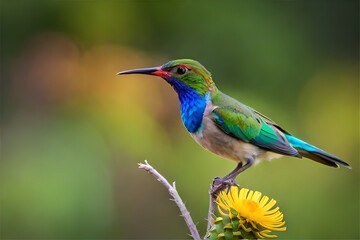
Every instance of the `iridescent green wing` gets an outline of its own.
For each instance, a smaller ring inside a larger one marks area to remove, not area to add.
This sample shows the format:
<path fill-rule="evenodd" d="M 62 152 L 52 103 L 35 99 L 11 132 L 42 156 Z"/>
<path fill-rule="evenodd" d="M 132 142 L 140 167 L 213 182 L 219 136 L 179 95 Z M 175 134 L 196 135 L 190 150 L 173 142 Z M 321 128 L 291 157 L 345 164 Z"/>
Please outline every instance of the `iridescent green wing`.
<path fill-rule="evenodd" d="M 227 134 L 246 142 L 250 142 L 251 140 L 256 138 L 260 134 L 261 130 L 261 124 L 252 116 L 243 112 L 238 111 L 238 110 L 228 106 L 229 107 L 220 107 L 213 110 L 211 114 L 213 120 L 219 128 Z"/>
<path fill-rule="evenodd" d="M 211 115 L 212 119 L 219 128 L 227 134 L 242 141 L 251 143 L 264 149 L 285 155 L 299 156 L 299 152 L 290 145 L 282 132 L 276 126 L 271 124 L 271 120 L 263 117 L 252 109 L 227 96 L 226 95 L 227 101 L 219 101 L 219 106 L 212 111 Z"/>

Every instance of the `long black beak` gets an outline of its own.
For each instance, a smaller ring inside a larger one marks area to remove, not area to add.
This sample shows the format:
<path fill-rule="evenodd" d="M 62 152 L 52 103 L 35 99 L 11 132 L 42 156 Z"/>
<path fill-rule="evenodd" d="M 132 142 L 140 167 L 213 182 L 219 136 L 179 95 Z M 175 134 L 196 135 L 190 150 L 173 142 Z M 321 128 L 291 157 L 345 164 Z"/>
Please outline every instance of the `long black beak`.
<path fill-rule="evenodd" d="M 159 67 L 154 67 L 152 68 L 148 68 L 136 69 L 130 70 L 119 72 L 118 71 L 117 75 L 130 74 L 140 74 L 155 75 L 157 74 L 154 74 L 154 73 L 162 69 Z"/>

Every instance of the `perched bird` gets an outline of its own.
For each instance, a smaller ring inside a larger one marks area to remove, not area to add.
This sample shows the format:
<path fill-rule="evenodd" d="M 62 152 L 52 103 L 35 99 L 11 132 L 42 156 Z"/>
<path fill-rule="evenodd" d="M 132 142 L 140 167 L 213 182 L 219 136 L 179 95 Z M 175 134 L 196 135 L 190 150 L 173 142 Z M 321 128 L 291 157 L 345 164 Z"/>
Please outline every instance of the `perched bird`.
<path fill-rule="evenodd" d="M 224 158 L 232 160 L 238 163 L 237 167 L 220 181 L 215 191 L 219 190 L 226 185 L 232 185 L 237 175 L 259 161 L 268 160 L 286 155 L 300 158 L 305 157 L 329 166 L 336 167 L 340 165 L 351 168 L 349 164 L 337 157 L 304 141 L 293 136 L 269 118 L 250 107 L 243 104 L 231 97 L 221 92 L 216 86 L 209 71 L 197 61 L 189 59 L 177 59 L 169 62 L 159 67 L 138 69 L 119 72 L 118 75 L 129 74 L 144 74 L 157 76 L 161 77 L 171 85 L 177 93 L 180 101 L 180 110 L 182 122 L 187 130 L 195 140 L 199 144 L 206 149 Z"/>

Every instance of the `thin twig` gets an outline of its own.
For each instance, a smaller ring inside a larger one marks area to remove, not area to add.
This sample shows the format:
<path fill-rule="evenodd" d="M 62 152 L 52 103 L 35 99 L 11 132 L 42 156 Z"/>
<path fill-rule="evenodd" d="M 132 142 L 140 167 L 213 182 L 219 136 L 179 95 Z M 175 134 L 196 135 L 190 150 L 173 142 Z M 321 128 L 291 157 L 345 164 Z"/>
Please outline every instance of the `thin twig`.
<path fill-rule="evenodd" d="M 175 182 L 171 185 L 162 175 L 145 160 L 145 163 L 139 163 L 138 166 L 141 169 L 143 169 L 148 172 L 152 174 L 162 185 L 166 187 L 169 193 L 177 205 L 181 212 L 181 216 L 183 217 L 194 240 L 199 240 L 201 239 L 198 231 L 191 217 L 189 212 L 186 207 L 178 193 L 176 189 Z"/>
<path fill-rule="evenodd" d="M 207 221 L 207 228 L 206 233 L 204 237 L 204 239 L 208 239 L 210 236 L 210 231 L 213 227 L 214 226 L 213 221 L 214 213 L 216 206 L 216 200 L 210 192 L 210 194 L 209 207 Z M 213 187 L 213 185 L 212 184 L 211 191 Z"/>

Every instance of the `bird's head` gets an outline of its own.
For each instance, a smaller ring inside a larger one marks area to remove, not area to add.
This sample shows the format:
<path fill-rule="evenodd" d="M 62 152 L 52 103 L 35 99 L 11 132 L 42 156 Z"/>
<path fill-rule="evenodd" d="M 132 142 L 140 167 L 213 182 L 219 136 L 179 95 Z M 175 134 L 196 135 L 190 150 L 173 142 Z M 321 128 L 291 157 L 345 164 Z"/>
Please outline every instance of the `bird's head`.
<path fill-rule="evenodd" d="M 127 74 L 145 74 L 149 75 L 160 76 L 173 86 L 176 91 L 180 94 L 184 92 L 195 90 L 199 94 L 203 96 L 210 91 L 212 91 L 216 88 L 211 76 L 210 72 L 205 69 L 200 63 L 194 60 L 188 59 L 179 59 L 177 60 L 169 61 L 169 62 L 159 67 L 137 69 L 120 72 L 119 71 L 118 75 Z"/>

